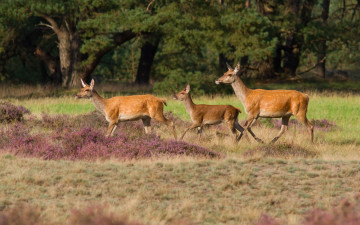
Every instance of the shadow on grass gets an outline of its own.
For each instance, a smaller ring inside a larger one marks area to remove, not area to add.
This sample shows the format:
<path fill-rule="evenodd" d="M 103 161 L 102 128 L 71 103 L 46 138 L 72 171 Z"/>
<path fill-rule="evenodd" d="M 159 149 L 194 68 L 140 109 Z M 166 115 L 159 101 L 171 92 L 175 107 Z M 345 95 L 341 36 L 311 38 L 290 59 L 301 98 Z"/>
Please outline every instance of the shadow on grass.
<path fill-rule="evenodd" d="M 304 148 L 300 146 L 291 144 L 283 143 L 279 143 L 281 144 L 269 145 L 264 145 L 258 146 L 253 149 L 247 151 L 243 154 L 245 158 L 250 158 L 256 156 L 267 157 L 288 158 L 298 157 L 299 158 L 313 158 L 319 155 L 315 152 Z"/>
<path fill-rule="evenodd" d="M 327 141 L 328 144 L 335 145 L 352 145 L 352 144 L 356 146 L 360 146 L 360 140 L 355 138 L 351 138 L 351 139 L 333 140 L 331 140 Z"/>

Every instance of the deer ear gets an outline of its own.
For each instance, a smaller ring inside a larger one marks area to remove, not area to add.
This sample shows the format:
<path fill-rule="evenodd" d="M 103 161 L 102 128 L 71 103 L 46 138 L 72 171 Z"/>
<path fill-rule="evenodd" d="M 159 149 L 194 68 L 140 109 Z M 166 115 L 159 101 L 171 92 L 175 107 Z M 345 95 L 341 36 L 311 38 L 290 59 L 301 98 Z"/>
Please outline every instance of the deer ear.
<path fill-rule="evenodd" d="M 81 82 L 83 87 L 87 86 L 87 85 L 81 78 Z"/>
<path fill-rule="evenodd" d="M 237 63 L 237 64 L 234 70 L 235 74 L 240 70 L 240 63 Z"/>
<path fill-rule="evenodd" d="M 185 88 L 186 93 L 189 93 L 190 91 L 190 85 L 188 83 Z"/>
<path fill-rule="evenodd" d="M 92 79 L 90 84 L 90 88 L 93 89 L 95 83 L 94 79 Z"/>
<path fill-rule="evenodd" d="M 232 68 L 226 61 L 226 63 L 228 70 L 232 70 Z"/>

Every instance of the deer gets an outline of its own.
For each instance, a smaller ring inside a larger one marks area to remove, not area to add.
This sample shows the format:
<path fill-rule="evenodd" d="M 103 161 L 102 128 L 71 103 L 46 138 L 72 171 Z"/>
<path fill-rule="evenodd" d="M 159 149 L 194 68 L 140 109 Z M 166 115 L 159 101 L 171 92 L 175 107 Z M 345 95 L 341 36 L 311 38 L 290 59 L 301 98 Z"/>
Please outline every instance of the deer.
<path fill-rule="evenodd" d="M 179 92 L 173 96 L 174 99 L 182 101 L 188 114 L 191 116 L 192 123 L 185 131 L 181 136 L 180 140 L 182 140 L 187 132 L 192 129 L 198 128 L 198 139 L 200 140 L 202 129 L 204 125 L 214 125 L 219 124 L 224 121 L 226 125 L 230 130 L 234 137 L 234 142 L 240 141 L 244 131 L 243 127 L 241 127 L 237 120 L 238 114 L 241 113 L 241 110 L 231 105 L 217 105 L 195 104 L 192 100 L 190 93 L 190 86 L 191 85 L 187 84 L 184 89 Z M 237 131 L 241 132 L 240 136 Z"/>
<path fill-rule="evenodd" d="M 115 130 L 119 122 L 128 121 L 142 120 L 146 134 L 151 133 L 151 119 L 155 119 L 159 122 L 171 127 L 175 141 L 177 138 L 174 122 L 165 118 L 163 114 L 163 108 L 166 103 L 166 99 L 161 99 L 152 95 L 117 96 L 110 98 L 102 98 L 94 89 L 95 82 L 92 78 L 90 85 L 86 84 L 81 78 L 82 89 L 75 95 L 75 99 L 86 98 L 91 100 L 97 110 L 101 112 L 109 123 L 109 125 L 105 136 L 113 136 Z"/>
<path fill-rule="evenodd" d="M 245 112 L 248 116 L 244 125 L 244 129 L 248 131 L 252 135 L 254 139 L 260 143 L 264 143 L 261 139 L 255 136 L 251 129 L 251 127 L 259 117 L 264 118 L 282 118 L 282 124 L 279 133 L 272 139 L 271 143 L 275 143 L 288 128 L 288 123 L 291 116 L 293 115 L 306 127 L 311 139 L 312 144 L 313 142 L 313 132 L 314 126 L 309 121 L 306 116 L 309 100 L 308 95 L 294 90 L 275 90 L 253 89 L 247 88 L 238 74 L 240 71 L 240 65 L 238 62 L 234 70 L 227 62 L 228 71 L 215 81 L 216 84 L 224 83 L 225 84 L 231 84 L 236 96 L 244 106 Z"/>

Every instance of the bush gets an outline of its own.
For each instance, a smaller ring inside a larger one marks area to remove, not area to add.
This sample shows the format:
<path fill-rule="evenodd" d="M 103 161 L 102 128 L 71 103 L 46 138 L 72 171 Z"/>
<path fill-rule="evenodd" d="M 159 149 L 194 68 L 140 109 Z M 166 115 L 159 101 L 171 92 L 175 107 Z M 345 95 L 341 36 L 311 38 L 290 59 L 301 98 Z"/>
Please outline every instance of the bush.
<path fill-rule="evenodd" d="M 265 214 L 262 214 L 259 219 L 257 223 L 253 224 L 256 225 L 280 225 L 283 224 L 279 221 L 273 218 L 272 217 Z"/>
<path fill-rule="evenodd" d="M 22 121 L 25 114 L 30 114 L 30 111 L 24 107 L 22 106 L 16 106 L 12 104 L 9 102 L 0 102 L 0 122 L 5 122 L 9 123 L 15 121 Z"/>
<path fill-rule="evenodd" d="M 360 201 L 359 196 L 355 198 L 355 202 L 351 202 L 347 199 L 342 200 L 339 207 L 336 207 L 328 211 L 317 209 L 311 211 L 306 215 L 304 220 L 302 224 L 305 225 L 356 225 L 360 224 Z"/>
<path fill-rule="evenodd" d="M 296 157 L 307 158 L 311 158 L 315 157 L 319 153 L 313 152 L 315 151 L 308 150 L 300 146 L 290 144 L 280 143 L 279 144 L 258 146 L 253 149 L 246 151 L 244 154 L 245 157 L 251 157 L 255 155 L 259 155 L 259 154 L 263 157 L 274 157 L 289 158 Z"/>
<path fill-rule="evenodd" d="M 107 212 L 107 208 L 103 206 L 97 205 L 98 206 L 93 206 L 89 207 L 84 210 L 73 210 L 72 213 L 70 220 L 68 224 L 75 225 L 143 225 L 140 223 L 134 222 L 130 222 L 127 218 L 126 216 L 119 216 L 112 213 Z"/>
<path fill-rule="evenodd" d="M 40 211 L 36 208 L 23 205 L 19 205 L 7 211 L 0 213 L 0 225 L 38 225 L 45 224 L 40 222 Z"/>
<path fill-rule="evenodd" d="M 105 137 L 104 131 L 89 127 L 75 130 L 67 128 L 62 130 L 58 129 L 49 134 L 31 134 L 30 129 L 21 123 L 11 126 L 7 129 L 3 128 L 0 129 L 0 150 L 6 151 L 17 155 L 37 157 L 45 159 L 51 159 L 90 160 L 115 158 L 122 159 L 136 159 L 166 156 L 171 157 L 181 155 L 197 157 L 216 158 L 221 157 L 221 155 L 210 150 L 196 145 L 189 144 L 185 142 L 161 140 L 160 138 L 154 135 L 146 135 L 140 136 L 133 134 L 126 134 L 121 131 L 117 132 L 117 135 L 113 137 Z"/>
<path fill-rule="evenodd" d="M 173 94 L 174 92 L 178 92 L 184 88 L 187 83 L 191 86 L 191 93 L 195 95 L 211 94 L 218 93 L 234 93 L 230 85 L 215 85 L 215 80 L 219 77 L 214 75 L 206 75 L 199 71 L 191 72 L 184 72 L 182 69 L 180 69 L 169 71 L 169 75 L 165 77 L 165 79 L 160 82 L 155 83 L 154 88 L 154 92 L 161 95 L 168 94 Z"/>

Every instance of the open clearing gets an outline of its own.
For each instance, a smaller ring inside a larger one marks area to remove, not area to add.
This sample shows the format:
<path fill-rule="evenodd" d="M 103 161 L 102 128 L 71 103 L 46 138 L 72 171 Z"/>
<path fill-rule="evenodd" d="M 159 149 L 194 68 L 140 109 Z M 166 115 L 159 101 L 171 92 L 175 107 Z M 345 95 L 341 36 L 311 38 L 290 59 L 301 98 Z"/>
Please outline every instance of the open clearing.
<path fill-rule="evenodd" d="M 310 99 L 308 118 L 320 121 L 324 119 L 332 126 L 315 129 L 315 144 L 310 144 L 308 135 L 302 126 L 290 125 L 288 132 L 280 138 L 276 146 L 259 146 L 253 139 L 250 144 L 243 138 L 238 145 L 233 145 L 227 129 L 221 125 L 205 129 L 202 140 L 198 143 L 195 131 L 188 133 L 185 140 L 224 154 L 226 158 L 214 159 L 194 158 L 181 156 L 127 161 L 115 159 L 88 161 L 45 160 L 15 156 L 5 152 L 0 155 L 0 210 L 6 210 L 22 203 L 41 208 L 41 219 L 50 223 L 65 224 L 73 208 L 79 209 L 96 204 L 107 205 L 111 211 L 121 215 L 127 215 L 132 220 L 150 224 L 168 224 L 175 220 L 180 219 L 200 224 L 254 224 L 263 213 L 282 219 L 287 224 L 300 224 L 305 213 L 315 208 L 328 209 L 337 204 L 344 198 L 352 199 L 360 190 L 360 111 L 360 96 L 355 94 L 317 93 L 309 93 Z M 42 111 L 50 115 L 58 114 L 81 115 L 95 110 L 88 100 L 75 101 L 71 96 L 58 98 L 20 99 L 6 99 L 13 103 L 27 107 L 37 118 L 41 118 Z M 180 118 L 176 120 L 178 134 L 183 132 L 189 120 L 182 103 L 169 99 L 165 110 Z M 275 123 L 264 120 L 252 130 L 266 141 L 270 141 L 280 129 L 271 127 Z M 230 104 L 242 108 L 240 102 L 234 97 L 216 97 L 194 97 L 194 103 L 217 104 Z M 154 123 L 155 131 L 163 139 L 171 139 L 171 134 L 167 127 Z M 32 132 L 47 134 L 39 124 L 32 127 Z M 243 121 L 246 117 L 244 113 L 239 115 L 239 121 Z M 125 128 L 120 126 L 115 134 Z"/>

